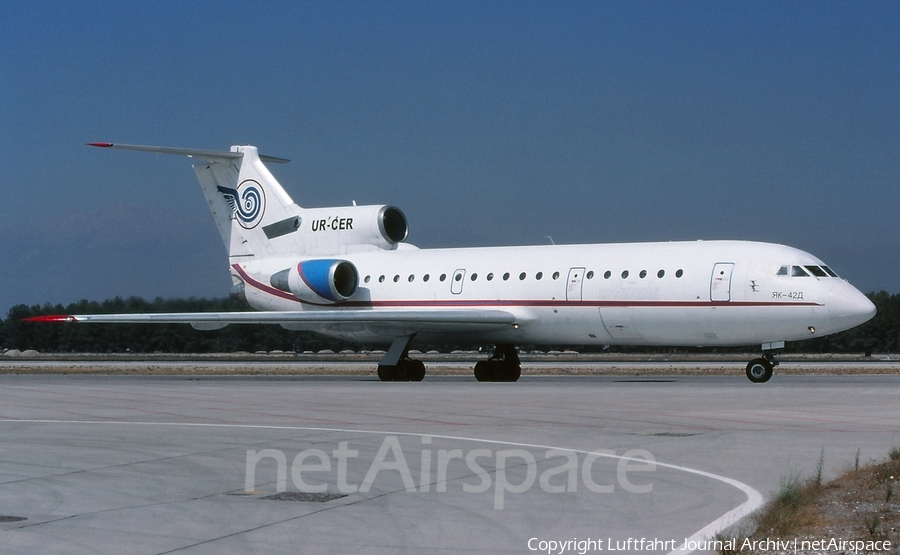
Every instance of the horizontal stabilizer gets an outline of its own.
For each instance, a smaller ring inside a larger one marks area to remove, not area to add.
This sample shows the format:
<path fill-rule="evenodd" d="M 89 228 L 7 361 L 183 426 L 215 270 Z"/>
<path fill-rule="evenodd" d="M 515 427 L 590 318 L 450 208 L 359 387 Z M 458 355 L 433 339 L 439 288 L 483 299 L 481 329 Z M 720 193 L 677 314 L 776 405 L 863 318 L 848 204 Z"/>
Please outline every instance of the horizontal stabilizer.
<path fill-rule="evenodd" d="M 210 160 L 226 158 L 237 159 L 242 158 L 243 153 L 239 152 L 218 151 L 155 146 L 135 145 L 113 143 L 107 142 L 93 142 L 85 144 L 92 146 L 103 148 L 113 148 L 157 153 L 182 155 L 194 158 L 206 160 Z M 260 155 L 259 159 L 265 162 L 282 163 L 288 163 L 290 160 L 282 158 Z"/>

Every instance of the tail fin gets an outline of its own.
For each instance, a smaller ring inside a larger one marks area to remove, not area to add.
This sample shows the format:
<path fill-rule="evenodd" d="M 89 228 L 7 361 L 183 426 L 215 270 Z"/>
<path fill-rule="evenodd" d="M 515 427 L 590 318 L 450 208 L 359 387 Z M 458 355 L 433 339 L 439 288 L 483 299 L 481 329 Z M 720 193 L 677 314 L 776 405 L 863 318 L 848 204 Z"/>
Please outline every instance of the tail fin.
<path fill-rule="evenodd" d="M 299 229 L 301 209 L 289 196 L 262 162 L 289 162 L 284 159 L 259 155 L 256 146 L 232 146 L 229 152 L 150 146 L 103 143 L 87 143 L 91 146 L 183 155 L 206 162 L 194 165 L 194 169 L 228 252 L 231 264 L 236 263 L 235 259 L 277 253 L 294 247 L 293 241 L 280 240 L 277 251 L 271 240 L 289 234 Z"/>
<path fill-rule="evenodd" d="M 271 240 L 296 231 L 300 225 L 300 207 L 295 203 L 265 166 L 255 146 L 233 146 L 231 152 L 239 153 L 239 157 L 203 157 L 208 163 L 194 165 L 194 169 L 232 262 L 234 257 L 247 257 L 264 254 L 278 254 Z"/>

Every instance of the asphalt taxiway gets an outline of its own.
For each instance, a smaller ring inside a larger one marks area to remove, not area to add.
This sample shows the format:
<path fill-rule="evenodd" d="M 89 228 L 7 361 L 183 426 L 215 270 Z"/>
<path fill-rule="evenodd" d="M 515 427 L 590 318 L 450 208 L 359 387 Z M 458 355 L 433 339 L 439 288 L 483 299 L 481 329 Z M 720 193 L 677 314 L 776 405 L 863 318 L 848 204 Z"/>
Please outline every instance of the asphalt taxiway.
<path fill-rule="evenodd" d="M 883 458 L 890 447 L 900 444 L 900 375 L 776 376 L 767 384 L 755 386 L 740 376 L 525 376 L 517 383 L 477 383 L 469 376 L 430 376 L 420 383 L 382 383 L 366 376 L 129 376 L 0 375 L 0 537 L 4 553 L 424 553 L 536 553 L 550 548 L 552 541 L 603 541 L 592 544 L 569 543 L 568 554 L 580 547 L 633 552 L 642 538 L 647 551 L 667 553 L 716 531 L 751 510 L 790 473 L 813 474 L 822 456 L 826 479 L 855 462 Z"/>

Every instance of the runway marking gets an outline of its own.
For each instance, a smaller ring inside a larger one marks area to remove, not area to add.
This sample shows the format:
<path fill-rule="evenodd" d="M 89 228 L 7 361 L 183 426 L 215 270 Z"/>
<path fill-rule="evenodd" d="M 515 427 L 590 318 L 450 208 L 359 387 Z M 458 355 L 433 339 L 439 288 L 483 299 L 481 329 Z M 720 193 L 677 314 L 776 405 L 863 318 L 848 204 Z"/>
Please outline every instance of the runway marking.
<path fill-rule="evenodd" d="M 274 425 L 168 422 L 81 420 L 23 419 L 0 419 L 0 423 L 75 424 L 97 424 L 135 426 L 161 426 L 282 430 L 328 432 L 417 437 L 428 437 L 440 439 L 549 450 L 563 450 L 575 453 L 643 463 L 647 460 L 562 447 L 447 435 L 373 430 L 314 427 Z M 696 475 L 719 481 L 742 491 L 747 497 L 746 501 L 708 524 L 686 539 L 682 547 L 672 551 L 667 555 L 687 555 L 696 550 L 687 549 L 686 545 L 713 539 L 719 533 L 754 511 L 763 504 L 763 497 L 759 492 L 750 486 L 734 479 L 700 470 L 673 464 L 654 461 L 655 465 Z"/>

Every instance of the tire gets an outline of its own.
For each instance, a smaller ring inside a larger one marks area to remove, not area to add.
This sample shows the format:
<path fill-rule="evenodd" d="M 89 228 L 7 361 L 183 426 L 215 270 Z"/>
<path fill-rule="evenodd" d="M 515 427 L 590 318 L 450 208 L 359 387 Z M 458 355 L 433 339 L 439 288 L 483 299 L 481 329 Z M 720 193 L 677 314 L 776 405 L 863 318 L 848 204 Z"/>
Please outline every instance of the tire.
<path fill-rule="evenodd" d="M 396 367 L 396 374 L 395 381 L 411 381 L 411 375 L 413 374 L 412 361 L 408 360 L 400 360 Z"/>
<path fill-rule="evenodd" d="M 747 365 L 746 370 L 746 374 L 749 380 L 754 383 L 765 383 L 772 377 L 773 371 L 773 366 L 771 362 L 764 358 L 758 358 L 750 361 Z"/>
<path fill-rule="evenodd" d="M 419 382 L 423 380 L 427 371 L 423 362 L 418 360 L 411 360 L 410 363 L 411 367 L 410 376 L 410 381 L 414 381 Z"/>
<path fill-rule="evenodd" d="M 521 375 L 521 368 L 519 364 L 516 364 L 507 362 L 504 369 L 504 381 L 511 382 L 516 382 Z"/>
<path fill-rule="evenodd" d="M 384 382 L 395 381 L 396 379 L 396 367 L 383 365 L 378 365 L 377 374 L 380 380 Z"/>
<path fill-rule="evenodd" d="M 486 361 L 479 361 L 474 368 L 474 374 L 477 381 L 481 382 L 490 381 L 491 375 L 491 369 L 490 364 Z"/>

